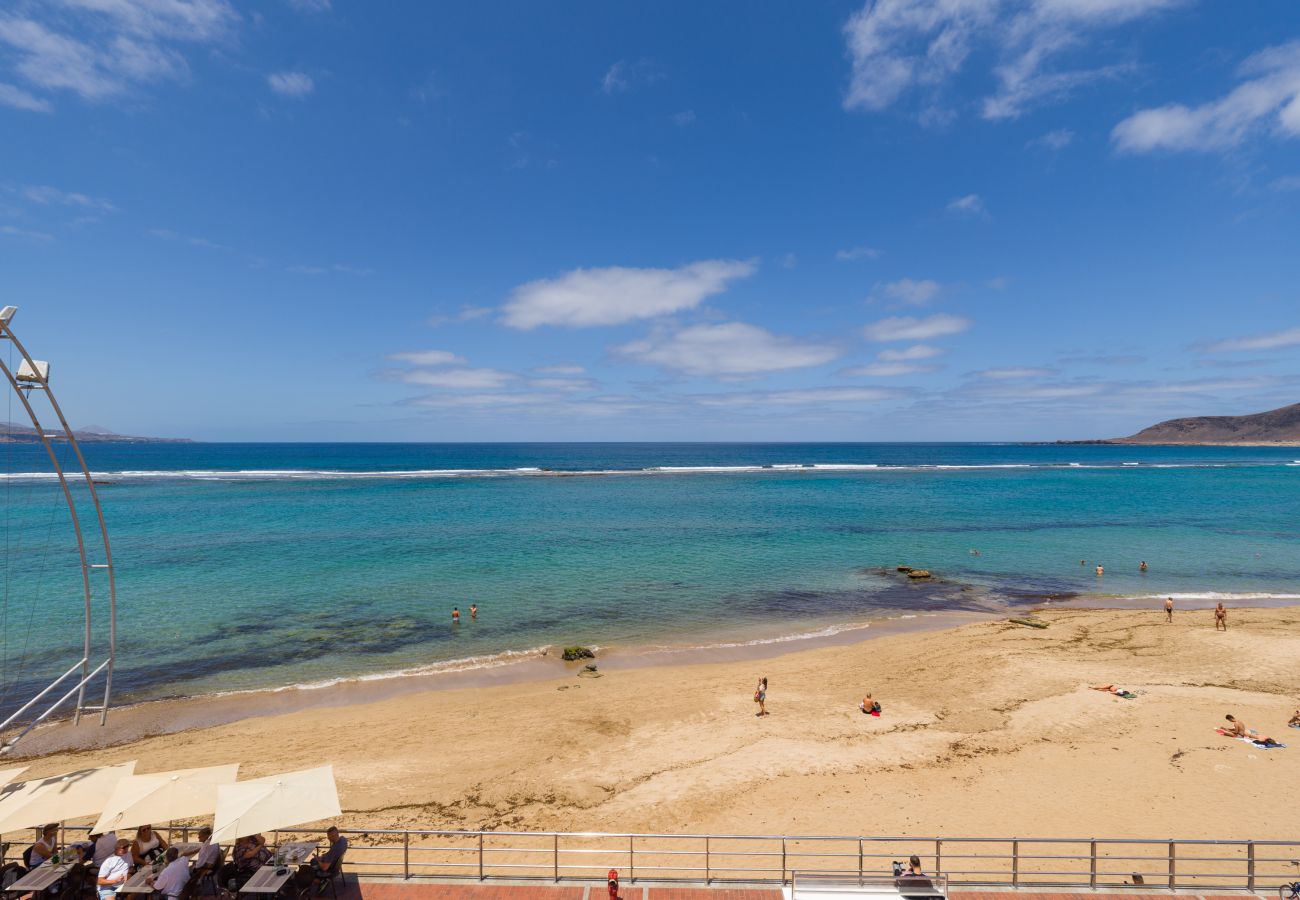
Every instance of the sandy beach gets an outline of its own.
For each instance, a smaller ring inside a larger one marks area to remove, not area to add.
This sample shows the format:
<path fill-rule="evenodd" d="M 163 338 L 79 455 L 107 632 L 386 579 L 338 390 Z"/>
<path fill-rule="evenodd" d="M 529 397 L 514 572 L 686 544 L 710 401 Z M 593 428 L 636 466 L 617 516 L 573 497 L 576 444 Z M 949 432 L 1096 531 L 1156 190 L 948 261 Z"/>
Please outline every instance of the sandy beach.
<path fill-rule="evenodd" d="M 937 631 L 892 634 L 763 659 L 602 669 L 603 677 L 578 677 L 578 668 L 536 670 L 534 680 L 413 692 L 338 706 L 322 705 L 148 737 L 101 749 L 62 752 L 28 759 L 32 776 L 137 758 L 139 772 L 240 761 L 242 778 L 330 762 L 335 766 L 348 826 L 756 833 L 1180 837 L 1282 839 L 1294 836 L 1294 786 L 1300 773 L 1300 731 L 1285 726 L 1300 701 L 1300 608 L 1231 610 L 1230 631 L 1216 633 L 1209 610 L 1178 611 L 1171 626 L 1160 611 L 1057 609 L 1040 613 L 1051 626 L 1041 631 L 994 620 Z M 1214 733 L 1228 712 L 1293 747 L 1266 751 Z M 755 717 L 754 684 L 764 674 L 770 681 L 768 717 Z M 866 717 L 856 708 L 866 688 L 885 706 L 882 718 Z M 1110 682 L 1140 693 L 1127 701 L 1088 688 Z M 29 753 L 65 729 L 61 725 L 26 745 Z M 185 700 L 170 705 L 175 721 L 185 722 Z"/>

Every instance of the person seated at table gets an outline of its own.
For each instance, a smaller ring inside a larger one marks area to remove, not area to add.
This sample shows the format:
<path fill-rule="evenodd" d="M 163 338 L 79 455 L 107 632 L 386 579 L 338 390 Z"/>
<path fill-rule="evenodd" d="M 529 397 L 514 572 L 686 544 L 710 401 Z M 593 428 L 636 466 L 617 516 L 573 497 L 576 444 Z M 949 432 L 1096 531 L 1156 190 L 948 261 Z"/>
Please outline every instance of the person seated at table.
<path fill-rule="evenodd" d="M 57 842 L 58 825 L 53 823 L 44 826 L 39 836 L 24 854 L 29 869 L 33 869 L 41 865 L 55 855 L 59 849 Z"/>
<path fill-rule="evenodd" d="M 125 839 L 119 839 L 115 846 L 114 853 L 100 866 L 96 882 L 98 889 L 99 900 L 115 900 L 118 888 L 129 878 L 131 867 L 130 859 L 132 850 L 132 842 Z"/>
<path fill-rule="evenodd" d="M 131 845 L 133 863 L 138 867 L 151 862 L 156 858 L 164 854 L 168 847 L 167 842 L 154 832 L 151 825 L 146 824 L 139 827 L 134 840 Z"/>
<path fill-rule="evenodd" d="M 261 834 L 237 838 L 233 851 L 231 861 L 222 868 L 221 877 L 222 882 L 228 885 L 233 884 L 235 892 L 246 883 L 261 866 L 271 860 L 272 856 Z"/>
<path fill-rule="evenodd" d="M 166 865 L 161 872 L 149 880 L 155 891 L 161 893 L 166 900 L 177 900 L 189 881 L 190 876 L 188 859 L 180 855 L 176 847 L 166 849 L 164 857 Z"/>
<path fill-rule="evenodd" d="M 215 871 L 221 863 L 222 857 L 222 849 L 220 844 L 211 840 L 212 828 L 204 825 L 198 832 L 198 839 L 203 845 L 198 852 L 194 861 L 194 867 L 196 875 L 206 874 Z"/>
<path fill-rule="evenodd" d="M 104 861 L 114 854 L 118 838 L 114 830 L 104 834 L 91 836 L 95 841 L 94 845 L 93 862 L 96 867 L 102 865 Z"/>

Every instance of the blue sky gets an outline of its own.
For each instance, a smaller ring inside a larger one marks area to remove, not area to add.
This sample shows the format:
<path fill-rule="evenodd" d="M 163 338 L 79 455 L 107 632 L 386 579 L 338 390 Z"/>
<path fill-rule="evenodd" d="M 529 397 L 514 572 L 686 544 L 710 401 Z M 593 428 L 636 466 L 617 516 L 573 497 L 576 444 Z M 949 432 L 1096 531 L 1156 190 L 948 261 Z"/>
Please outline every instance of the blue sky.
<path fill-rule="evenodd" d="M 0 295 L 21 308 L 14 327 L 35 355 L 51 358 L 56 389 L 74 421 L 127 432 L 226 440 L 980 440 L 1083 438 L 1124 434 L 1169 416 L 1251 412 L 1300 401 L 1300 11 L 1292 0 L 1236 4 L 1189 0 L 886 0 L 869 3 L 356 3 L 349 0 L 11 0 L 0 9 Z"/>

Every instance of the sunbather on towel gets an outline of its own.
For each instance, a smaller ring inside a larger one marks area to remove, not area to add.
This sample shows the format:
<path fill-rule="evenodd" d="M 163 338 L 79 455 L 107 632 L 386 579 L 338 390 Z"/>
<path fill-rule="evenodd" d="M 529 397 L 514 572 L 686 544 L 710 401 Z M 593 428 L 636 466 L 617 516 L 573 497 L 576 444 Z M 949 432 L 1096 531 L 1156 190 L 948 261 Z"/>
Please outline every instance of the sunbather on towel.
<path fill-rule="evenodd" d="M 1244 738 L 1265 746 L 1279 746 L 1279 742 L 1256 731 L 1247 727 L 1233 716 L 1229 714 L 1224 717 L 1231 725 L 1223 731 L 1226 735 L 1240 738 Z"/>
<path fill-rule="evenodd" d="M 1091 689 L 1105 692 L 1127 699 L 1131 699 L 1137 696 L 1137 694 L 1126 689 L 1122 689 L 1112 684 L 1108 685 L 1092 686 Z"/>

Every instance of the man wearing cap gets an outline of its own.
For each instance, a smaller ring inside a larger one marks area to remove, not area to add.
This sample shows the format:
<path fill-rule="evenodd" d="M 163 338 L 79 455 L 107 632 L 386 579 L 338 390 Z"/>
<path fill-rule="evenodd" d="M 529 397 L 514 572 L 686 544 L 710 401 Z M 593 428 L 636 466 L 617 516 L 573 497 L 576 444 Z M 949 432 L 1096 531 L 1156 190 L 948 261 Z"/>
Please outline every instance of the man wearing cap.
<path fill-rule="evenodd" d="M 114 853 L 106 859 L 100 867 L 97 879 L 98 893 L 100 900 L 115 900 L 117 891 L 128 878 L 130 873 L 130 856 L 131 842 L 125 839 L 120 839 L 116 842 Z"/>

